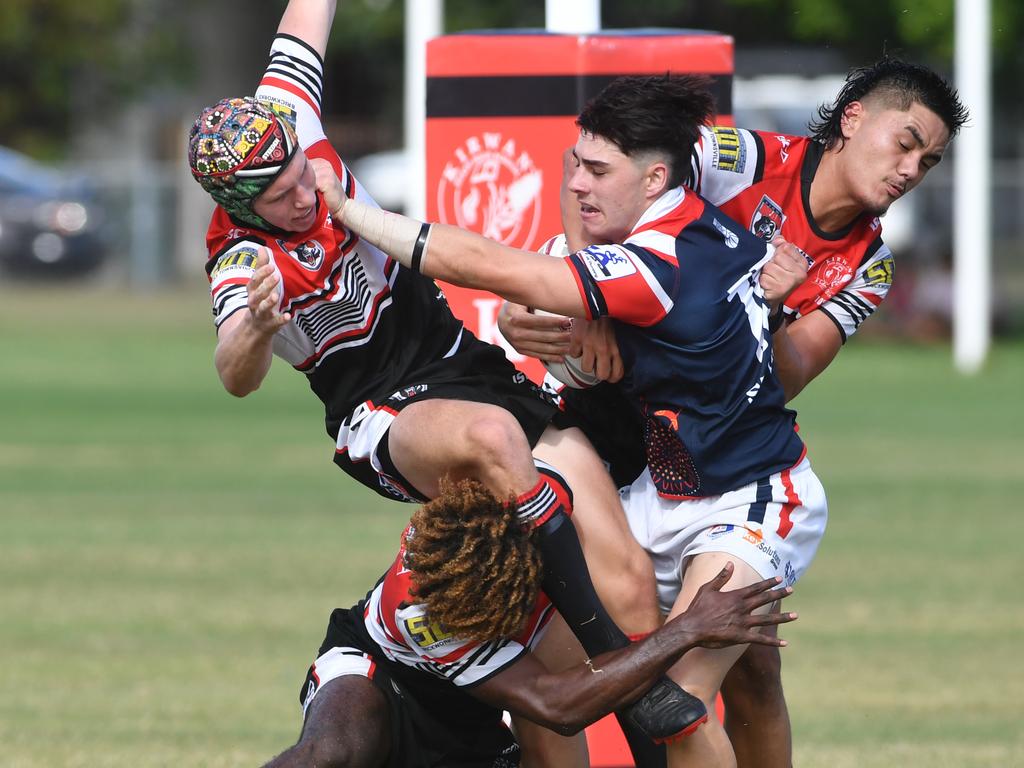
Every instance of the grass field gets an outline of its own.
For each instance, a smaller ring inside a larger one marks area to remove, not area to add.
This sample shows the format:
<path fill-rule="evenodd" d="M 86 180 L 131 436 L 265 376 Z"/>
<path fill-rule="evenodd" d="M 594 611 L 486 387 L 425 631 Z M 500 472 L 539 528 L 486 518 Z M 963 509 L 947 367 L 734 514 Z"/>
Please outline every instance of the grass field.
<path fill-rule="evenodd" d="M 299 727 L 297 691 L 332 608 L 360 597 L 387 564 L 410 508 L 380 500 L 333 468 L 316 401 L 299 377 L 278 362 L 263 390 L 240 402 L 222 393 L 212 366 L 213 335 L 201 286 L 186 294 L 135 296 L 93 291 L 0 292 L 0 767 L 254 766 L 293 742 Z M 831 521 L 817 561 L 791 601 L 803 618 L 785 633 L 793 644 L 784 654 L 798 765 L 836 768 L 1024 766 L 1024 597 L 1024 419 L 1020 403 L 1024 345 L 996 347 L 984 375 L 967 380 L 951 373 L 948 350 L 855 343 L 796 404 L 816 468 L 829 493 Z"/>

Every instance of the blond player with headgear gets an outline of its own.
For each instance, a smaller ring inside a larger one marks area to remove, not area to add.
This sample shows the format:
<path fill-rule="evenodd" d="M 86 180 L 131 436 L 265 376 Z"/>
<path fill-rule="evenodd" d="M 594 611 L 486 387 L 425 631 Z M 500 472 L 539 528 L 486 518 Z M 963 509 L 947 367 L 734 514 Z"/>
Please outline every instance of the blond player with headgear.
<path fill-rule="evenodd" d="M 596 595 L 565 500 L 565 485 L 574 485 L 582 529 L 606 519 L 621 521 L 617 497 L 598 460 L 578 430 L 549 427 L 558 408 L 507 361 L 501 348 L 478 341 L 452 314 L 435 282 L 393 259 L 337 221 L 316 188 L 313 163 L 324 163 L 339 180 L 345 195 L 372 209 L 377 207 L 342 162 L 324 134 L 320 116 L 324 52 L 336 5 L 328 0 L 290 0 L 271 48 L 270 61 L 254 97 L 225 99 L 202 111 L 190 132 L 188 150 L 192 174 L 217 203 L 207 234 L 207 265 L 217 336 L 215 364 L 225 389 L 241 398 L 261 386 L 275 354 L 300 371 L 324 406 L 326 430 L 335 441 L 334 460 L 348 474 L 387 498 L 418 503 L 437 497 L 442 480 L 476 479 L 498 498 L 511 498 L 522 525 L 532 528 L 545 560 L 543 588 L 590 656 L 628 645 L 629 639 L 610 618 Z M 645 744 L 689 733 L 707 718 L 704 705 L 666 678 L 621 713 L 625 727 L 646 734 Z M 649 560 L 635 547 L 617 552 L 614 602 L 630 633 L 649 631 L 658 623 Z M 538 474 L 530 447 L 565 473 Z M 622 541 L 628 534 L 618 521 L 618 535 L 604 540 Z"/>

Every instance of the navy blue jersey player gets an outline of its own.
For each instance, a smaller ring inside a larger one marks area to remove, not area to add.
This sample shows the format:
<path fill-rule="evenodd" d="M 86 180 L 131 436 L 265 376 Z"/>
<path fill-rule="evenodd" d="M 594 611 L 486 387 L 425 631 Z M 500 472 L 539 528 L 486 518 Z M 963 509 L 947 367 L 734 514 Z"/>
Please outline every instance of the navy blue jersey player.
<path fill-rule="evenodd" d="M 404 264 L 435 278 L 493 291 L 511 301 L 568 316 L 610 316 L 629 368 L 628 392 L 644 414 L 648 467 L 623 496 L 632 531 L 654 559 L 662 608 L 674 616 L 686 610 L 698 587 L 730 560 L 737 563 L 730 585 L 738 588 L 777 574 L 792 584 L 811 562 L 824 529 L 826 512 L 823 489 L 811 469 L 772 366 L 769 314 L 807 274 L 784 250 L 774 251 L 680 184 L 698 128 L 711 114 L 712 101 L 702 80 L 668 76 L 616 80 L 581 112 L 569 189 L 578 201 L 585 236 L 596 245 L 558 258 L 515 250 L 453 227 L 423 224 L 346 199 L 330 165 L 317 166 L 317 183 L 336 219 Z M 692 651 L 672 668 L 670 675 L 711 704 L 724 676 L 743 648 Z M 720 723 L 710 723 L 690 738 L 669 746 L 669 764 L 727 765 L 735 759 Z"/>
<path fill-rule="evenodd" d="M 759 269 L 771 258 L 770 247 L 726 218 L 692 192 L 677 186 L 648 208 L 623 244 L 594 246 L 567 256 L 586 303 L 586 317 L 609 316 L 617 321 L 616 332 L 628 376 L 622 384 L 644 413 L 646 458 L 654 486 L 663 497 L 679 499 L 717 495 L 798 463 L 804 448 L 794 429 L 795 413 L 785 408 L 781 387 L 771 371 L 770 335 L 767 326 L 767 302 L 757 284 Z"/>

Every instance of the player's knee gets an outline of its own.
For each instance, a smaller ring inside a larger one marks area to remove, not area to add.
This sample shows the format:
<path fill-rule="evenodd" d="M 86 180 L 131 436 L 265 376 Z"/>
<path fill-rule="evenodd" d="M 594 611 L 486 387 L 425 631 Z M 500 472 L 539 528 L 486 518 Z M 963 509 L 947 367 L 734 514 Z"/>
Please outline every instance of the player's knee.
<path fill-rule="evenodd" d="M 309 753 L 310 765 L 321 766 L 325 768 L 368 768 L 378 764 L 374 761 L 378 757 L 369 755 L 358 745 L 339 740 L 329 740 L 321 739 L 310 746 Z"/>
<path fill-rule="evenodd" d="M 737 661 L 733 668 L 738 677 L 745 679 L 758 687 L 778 685 L 781 680 L 781 655 L 778 648 L 769 646 L 751 645 Z"/>
<path fill-rule="evenodd" d="M 518 460 L 525 465 L 532 467 L 532 459 L 526 439 L 518 423 L 512 415 L 502 409 L 494 409 L 485 416 L 477 419 L 465 425 L 463 437 L 464 461 L 468 466 L 485 471 L 495 467 L 507 466 L 513 461 Z"/>
<path fill-rule="evenodd" d="M 784 705 L 784 697 L 781 680 L 781 656 L 776 648 L 752 645 L 740 658 L 727 675 L 722 687 L 727 708 L 739 710 L 750 708 L 762 709 L 766 707 Z"/>
<path fill-rule="evenodd" d="M 599 567 L 606 568 L 616 574 L 611 587 L 614 592 L 614 598 L 619 605 L 633 606 L 638 610 L 656 610 L 657 602 L 656 580 L 650 559 L 639 546 L 633 547 L 623 546 L 617 555 L 617 560 L 611 568 L 604 562 Z"/>
<path fill-rule="evenodd" d="M 304 764 L 327 768 L 376 768 L 386 760 L 388 753 L 388 740 L 386 734 L 380 729 L 369 728 L 361 729 L 357 732 L 351 729 L 338 728 L 336 729 L 321 729 L 316 733 L 308 736 L 304 735 L 297 746 L 304 758 Z"/>

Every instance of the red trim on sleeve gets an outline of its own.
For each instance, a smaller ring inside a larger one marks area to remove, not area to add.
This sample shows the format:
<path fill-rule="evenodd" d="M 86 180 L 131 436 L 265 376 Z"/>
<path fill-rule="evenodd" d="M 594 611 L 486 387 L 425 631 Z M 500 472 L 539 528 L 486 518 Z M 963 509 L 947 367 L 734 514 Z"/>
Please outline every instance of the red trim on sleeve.
<path fill-rule="evenodd" d="M 321 118 L 321 111 L 319 106 L 309 95 L 305 90 L 300 88 L 290 81 L 268 75 L 263 78 L 260 83 L 260 87 L 265 86 L 276 87 L 286 91 L 301 99 L 309 105 L 314 111 L 318 118 Z"/>
<path fill-rule="evenodd" d="M 590 305 L 584 285 L 578 273 L 576 265 L 573 261 L 571 256 L 567 256 L 562 258 L 569 268 L 575 282 L 582 301 L 586 320 L 593 320 L 594 318 L 591 312 Z"/>

